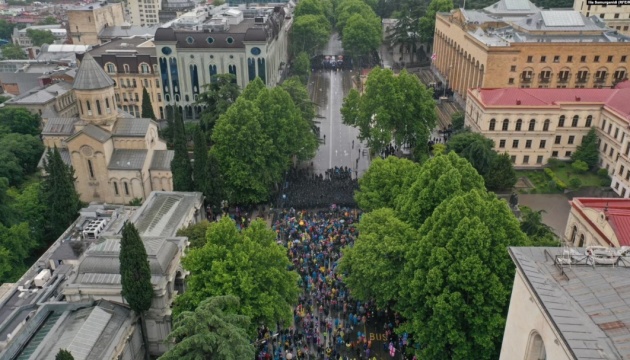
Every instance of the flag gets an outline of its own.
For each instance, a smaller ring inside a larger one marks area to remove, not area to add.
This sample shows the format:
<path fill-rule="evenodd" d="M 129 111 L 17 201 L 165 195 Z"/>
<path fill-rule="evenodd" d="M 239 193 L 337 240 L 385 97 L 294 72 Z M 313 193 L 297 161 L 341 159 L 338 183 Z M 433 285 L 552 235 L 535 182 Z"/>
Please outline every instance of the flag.
<path fill-rule="evenodd" d="M 432 61 L 436 61 L 437 59 L 437 54 L 435 53 L 433 53 L 431 57 L 431 58 Z"/>

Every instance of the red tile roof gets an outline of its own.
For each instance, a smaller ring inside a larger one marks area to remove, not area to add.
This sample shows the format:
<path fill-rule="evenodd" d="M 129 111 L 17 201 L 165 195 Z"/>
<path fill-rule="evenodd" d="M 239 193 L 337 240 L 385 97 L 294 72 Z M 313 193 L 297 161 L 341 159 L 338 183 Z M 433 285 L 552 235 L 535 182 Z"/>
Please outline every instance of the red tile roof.
<path fill-rule="evenodd" d="M 502 106 L 507 106 L 514 107 L 518 106 L 533 107 L 559 107 L 559 103 L 599 103 L 612 110 L 630 122 L 630 86 L 623 85 L 619 88 L 613 89 L 577 89 L 545 88 L 499 88 L 495 89 L 491 88 L 483 89 L 472 89 L 468 90 L 487 107 Z"/>
<path fill-rule="evenodd" d="M 607 217 L 608 222 L 614 231 L 620 246 L 630 246 L 630 199 L 600 198 L 574 198 L 571 204 L 580 208 L 589 208 L 600 212 L 604 212 Z"/>
<path fill-rule="evenodd" d="M 615 85 L 615 88 L 618 89 L 630 88 L 630 80 L 625 80 Z"/>

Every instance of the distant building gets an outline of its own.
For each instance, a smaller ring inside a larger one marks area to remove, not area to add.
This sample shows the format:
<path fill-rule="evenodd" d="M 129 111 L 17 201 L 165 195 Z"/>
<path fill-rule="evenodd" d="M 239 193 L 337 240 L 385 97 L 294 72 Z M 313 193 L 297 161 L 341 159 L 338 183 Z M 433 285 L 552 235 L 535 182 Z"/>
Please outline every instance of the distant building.
<path fill-rule="evenodd" d="M 72 43 L 76 45 L 94 45 L 101 44 L 98 36 L 103 29 L 110 26 L 120 26 L 125 24 L 123 3 L 108 3 L 104 2 L 75 7 L 67 10 L 68 22 L 68 27 Z"/>
<path fill-rule="evenodd" d="M 65 28 L 61 25 L 38 25 L 36 26 L 30 26 L 27 28 L 22 29 L 14 28 L 12 38 L 13 43 L 18 45 L 22 47 L 32 47 L 33 45 L 31 38 L 28 36 L 27 31 L 29 29 L 35 30 L 50 31 L 56 39 L 54 43 L 59 44 L 63 44 L 67 39 L 67 32 Z"/>
<path fill-rule="evenodd" d="M 269 86 L 275 86 L 280 80 L 288 58 L 288 36 L 291 26 L 290 9 L 287 7 L 238 9 L 223 7 L 200 7 L 179 17 L 169 28 L 161 28 L 156 31 L 155 42 L 166 105 L 177 106 L 186 119 L 197 119 L 202 109 L 196 102 L 204 84 L 210 83 L 213 75 L 230 73 L 234 75 L 238 85 L 243 88 L 258 76 Z"/>
<path fill-rule="evenodd" d="M 4 107 L 20 107 L 25 108 L 34 113 L 41 115 L 45 112 L 50 116 L 54 113 L 54 117 L 74 117 L 78 116 L 78 110 L 76 101 L 72 88 L 72 84 L 61 81 L 44 87 L 32 89 L 3 103 Z"/>
<path fill-rule="evenodd" d="M 2 72 L 0 75 L 0 87 L 4 93 L 12 94 L 16 96 L 24 93 L 32 89 L 50 84 L 50 79 L 47 77 L 37 73 L 16 73 Z"/>
<path fill-rule="evenodd" d="M 136 37 L 149 38 L 153 38 L 159 26 L 158 25 L 152 26 L 134 26 L 127 24 L 120 26 L 110 26 L 102 29 L 99 34 L 99 38 L 102 44 L 104 44 L 115 39 L 124 38 Z"/>
<path fill-rule="evenodd" d="M 580 12 L 587 17 L 594 16 L 601 18 L 605 22 L 607 26 L 616 30 L 626 35 L 630 35 L 630 10 L 627 5 L 616 4 L 588 5 L 586 0 L 574 0 L 573 9 Z"/>
<path fill-rule="evenodd" d="M 555 360 L 610 359 L 630 359 L 630 339 L 627 335 L 627 325 L 630 321 L 630 305 L 628 298 L 630 257 L 615 252 L 581 248 L 565 251 L 561 248 L 529 247 L 510 247 L 508 251 L 516 267 L 516 272 L 499 360 L 525 359 L 530 360 L 551 359 Z"/>
<path fill-rule="evenodd" d="M 624 246 L 630 246 L 630 199 L 604 198 L 575 198 L 570 201 L 571 209 L 564 234 L 564 239 L 565 243 L 578 247 L 597 245 L 602 246 L 618 248 Z"/>
<path fill-rule="evenodd" d="M 194 9 L 197 4 L 191 0 L 160 0 L 161 7 L 158 13 L 159 21 L 162 24 L 170 22 L 178 18 L 188 12 Z"/>

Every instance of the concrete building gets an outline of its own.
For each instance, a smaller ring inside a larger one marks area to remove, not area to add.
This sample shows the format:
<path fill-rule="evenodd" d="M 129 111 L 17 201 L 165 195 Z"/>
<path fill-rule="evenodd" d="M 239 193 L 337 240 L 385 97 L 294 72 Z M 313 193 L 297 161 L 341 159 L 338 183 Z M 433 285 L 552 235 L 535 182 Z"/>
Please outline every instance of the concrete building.
<path fill-rule="evenodd" d="M 601 246 L 618 248 L 624 246 L 630 246 L 630 199 L 604 198 L 575 198 L 570 201 L 571 207 L 564 235 L 564 242 L 569 245 L 578 247 L 589 246 Z"/>
<path fill-rule="evenodd" d="M 196 119 L 201 111 L 201 107 L 195 104 L 204 84 L 210 83 L 213 75 L 230 73 L 234 76 L 237 83 L 242 89 L 258 76 L 269 86 L 274 86 L 279 82 L 287 61 L 288 34 L 291 26 L 290 11 L 288 7 L 237 9 L 222 6 L 217 8 L 209 7 L 198 8 L 178 18 L 171 27 L 158 29 L 154 40 L 157 52 L 165 101 L 166 105 L 178 106 L 185 119 Z"/>
<path fill-rule="evenodd" d="M 136 118 L 121 110 L 115 96 L 114 82 L 105 72 L 89 53 L 84 55 L 73 85 L 73 91 L 78 103 L 79 116 L 74 118 L 49 118 L 42 131 L 44 145 L 49 148 L 55 146 L 61 151 L 64 158 L 74 169 L 76 178 L 75 186 L 83 202 L 98 201 L 117 204 L 125 204 L 136 198 L 146 199 L 153 190 L 171 191 L 172 187 L 172 175 L 169 167 L 174 152 L 166 149 L 166 143 L 158 137 L 158 125 L 150 119 Z"/>
<path fill-rule="evenodd" d="M 507 87 L 534 88 L 593 88 L 610 87 L 623 80 L 627 73 L 618 71 L 626 67 L 630 53 L 630 38 L 606 27 L 599 18 L 587 17 L 574 10 L 541 10 L 527 0 L 503 0 L 482 10 L 471 10 L 457 9 L 450 13 L 437 13 L 433 50 L 437 57 L 432 65 L 447 79 L 449 87 L 462 97 L 466 97 L 468 89 L 474 87 L 497 88 Z"/>
<path fill-rule="evenodd" d="M 179 261 L 189 245 L 186 237 L 175 237 L 179 229 L 198 222 L 205 218 L 202 193 L 152 192 L 141 207 L 93 203 L 80 211 L 80 216 L 16 283 L 2 287 L 3 294 L 0 299 L 0 359 L 52 360 L 59 349 L 69 349 L 75 359 L 124 360 L 142 360 L 147 350 L 152 357 L 160 356 L 167 348 L 165 339 L 171 328 L 171 306 L 175 296 L 185 290 L 185 274 Z M 149 343 L 148 349 L 144 347 L 137 315 L 130 310 L 122 297 L 118 256 L 122 227 L 129 220 L 138 228 L 149 257 L 154 297 L 151 308 L 146 314 L 147 332 Z M 49 272 L 49 278 L 36 286 L 34 279 L 42 272 Z"/>
<path fill-rule="evenodd" d="M 516 266 L 516 272 L 499 360 L 525 359 L 530 360 L 551 359 L 556 360 L 607 359 L 626 359 L 630 357 L 630 339 L 627 335 L 626 324 L 630 323 L 630 300 L 625 289 L 630 288 L 630 279 L 627 275 L 630 264 L 630 257 L 614 253 L 614 266 L 601 264 L 593 266 L 591 262 L 601 258 L 586 255 L 590 249 L 579 248 L 565 254 L 562 248 L 512 247 L 507 249 Z"/>
<path fill-rule="evenodd" d="M 45 112 L 50 115 L 51 113 L 55 117 L 74 117 L 78 116 L 78 109 L 72 88 L 72 84 L 61 81 L 48 86 L 36 88 L 15 97 L 3 103 L 4 107 L 18 107 L 25 108 L 34 113 L 41 115 Z"/>
<path fill-rule="evenodd" d="M 19 30 L 16 26 L 13 31 L 12 38 L 13 43 L 18 45 L 22 47 L 32 47 L 33 45 L 31 38 L 28 36 L 27 31 L 29 29 L 35 30 L 50 31 L 54 35 L 55 39 L 55 44 L 63 44 L 67 39 L 67 32 L 63 25 L 43 25 L 29 26 L 28 28 L 20 29 Z"/>
<path fill-rule="evenodd" d="M 176 19 L 186 13 L 194 9 L 197 4 L 191 0 L 161 0 L 161 8 L 158 13 L 159 18 L 159 22 L 163 24 L 170 22 Z"/>
<path fill-rule="evenodd" d="M 112 26 L 120 26 L 125 23 L 123 3 L 109 3 L 105 2 L 75 7 L 67 10 L 69 35 L 74 45 L 94 45 L 101 44 L 98 35 L 103 29 Z"/>
<path fill-rule="evenodd" d="M 127 10 L 130 16 L 131 24 L 135 26 L 151 26 L 159 24 L 159 20 L 158 13 L 161 8 L 161 0 L 129 0 L 127 7 Z"/>
<path fill-rule="evenodd" d="M 103 29 L 101 31 L 99 34 L 99 38 L 102 44 L 104 44 L 116 39 L 123 38 L 139 37 L 146 38 L 153 38 L 155 34 L 160 25 L 148 26 L 133 26 L 129 24 L 125 24 L 121 26 L 110 26 Z"/>
<path fill-rule="evenodd" d="M 139 37 L 118 39 L 94 48 L 90 53 L 96 61 L 114 81 L 115 98 L 121 109 L 136 117 L 141 117 L 142 101 L 142 88 L 147 89 L 152 103 L 154 113 L 158 119 L 164 119 L 164 105 L 160 74 L 158 70 L 158 63 L 154 45 L 151 39 Z"/>
<path fill-rule="evenodd" d="M 612 179 L 611 188 L 622 197 L 630 197 L 630 139 L 628 127 L 630 120 L 630 87 L 622 86 L 617 89 L 524 89 L 514 88 L 492 89 L 469 89 L 466 105 L 465 124 L 473 131 L 481 133 L 494 141 L 496 151 L 509 153 L 516 168 L 542 168 L 551 157 L 568 161 L 591 127 L 595 127 L 599 141 L 600 159 L 599 166 L 607 170 Z"/>
<path fill-rule="evenodd" d="M 574 0 L 574 4 L 573 9 L 580 12 L 587 17 L 596 16 L 602 19 L 608 27 L 612 28 L 626 35 L 630 35 L 630 10 L 627 6 L 620 4 L 614 4 L 588 5 L 586 0 Z"/>

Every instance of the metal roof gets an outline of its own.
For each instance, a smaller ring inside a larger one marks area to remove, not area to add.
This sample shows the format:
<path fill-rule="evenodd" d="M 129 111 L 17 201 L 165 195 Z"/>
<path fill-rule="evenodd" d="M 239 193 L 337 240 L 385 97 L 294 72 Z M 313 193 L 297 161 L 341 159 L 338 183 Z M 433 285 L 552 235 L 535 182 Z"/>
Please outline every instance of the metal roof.
<path fill-rule="evenodd" d="M 46 123 L 42 131 L 42 135 L 72 135 L 74 132 L 74 123 L 80 119 L 77 118 L 49 118 Z"/>
<path fill-rule="evenodd" d="M 174 150 L 155 150 L 153 153 L 153 157 L 152 162 L 150 166 L 150 170 L 170 170 L 171 166 L 171 162 L 174 156 Z"/>
<path fill-rule="evenodd" d="M 562 27 L 567 26 L 584 26 L 585 24 L 581 14 L 579 12 L 572 10 L 546 10 L 541 12 L 541 16 L 546 26 L 560 26 Z"/>
<path fill-rule="evenodd" d="M 572 206 L 591 209 L 601 214 L 610 225 L 616 236 L 620 246 L 630 246 L 630 199 L 622 198 L 574 198 L 571 202 Z"/>
<path fill-rule="evenodd" d="M 188 214 L 195 209 L 198 205 L 202 203 L 203 195 L 198 192 L 152 192 L 150 197 L 144 202 L 142 206 L 131 220 L 135 225 L 143 238 L 160 236 L 169 237 L 175 236 L 178 229 L 187 225 L 182 223 Z"/>
<path fill-rule="evenodd" d="M 141 118 L 137 118 L 119 118 L 116 123 L 113 133 L 114 136 L 134 136 L 142 137 L 146 136 L 147 130 L 148 130 L 151 119 Z"/>
<path fill-rule="evenodd" d="M 147 153 L 147 149 L 115 149 L 111 157 L 108 167 L 108 169 L 113 170 L 141 170 L 144 166 Z"/>
<path fill-rule="evenodd" d="M 506 9 L 511 10 L 526 10 L 531 9 L 531 3 L 527 0 L 504 0 L 505 5 Z"/>
<path fill-rule="evenodd" d="M 83 58 L 73 84 L 73 88 L 77 90 L 98 90 L 113 86 L 114 82 L 105 72 L 89 53 L 86 53 Z"/>
<path fill-rule="evenodd" d="M 72 341 L 66 349 L 71 353 L 75 360 L 86 360 L 93 346 L 95 345 L 103 331 L 112 317 L 112 314 L 109 313 L 100 308 L 95 307 L 82 325 Z"/>

